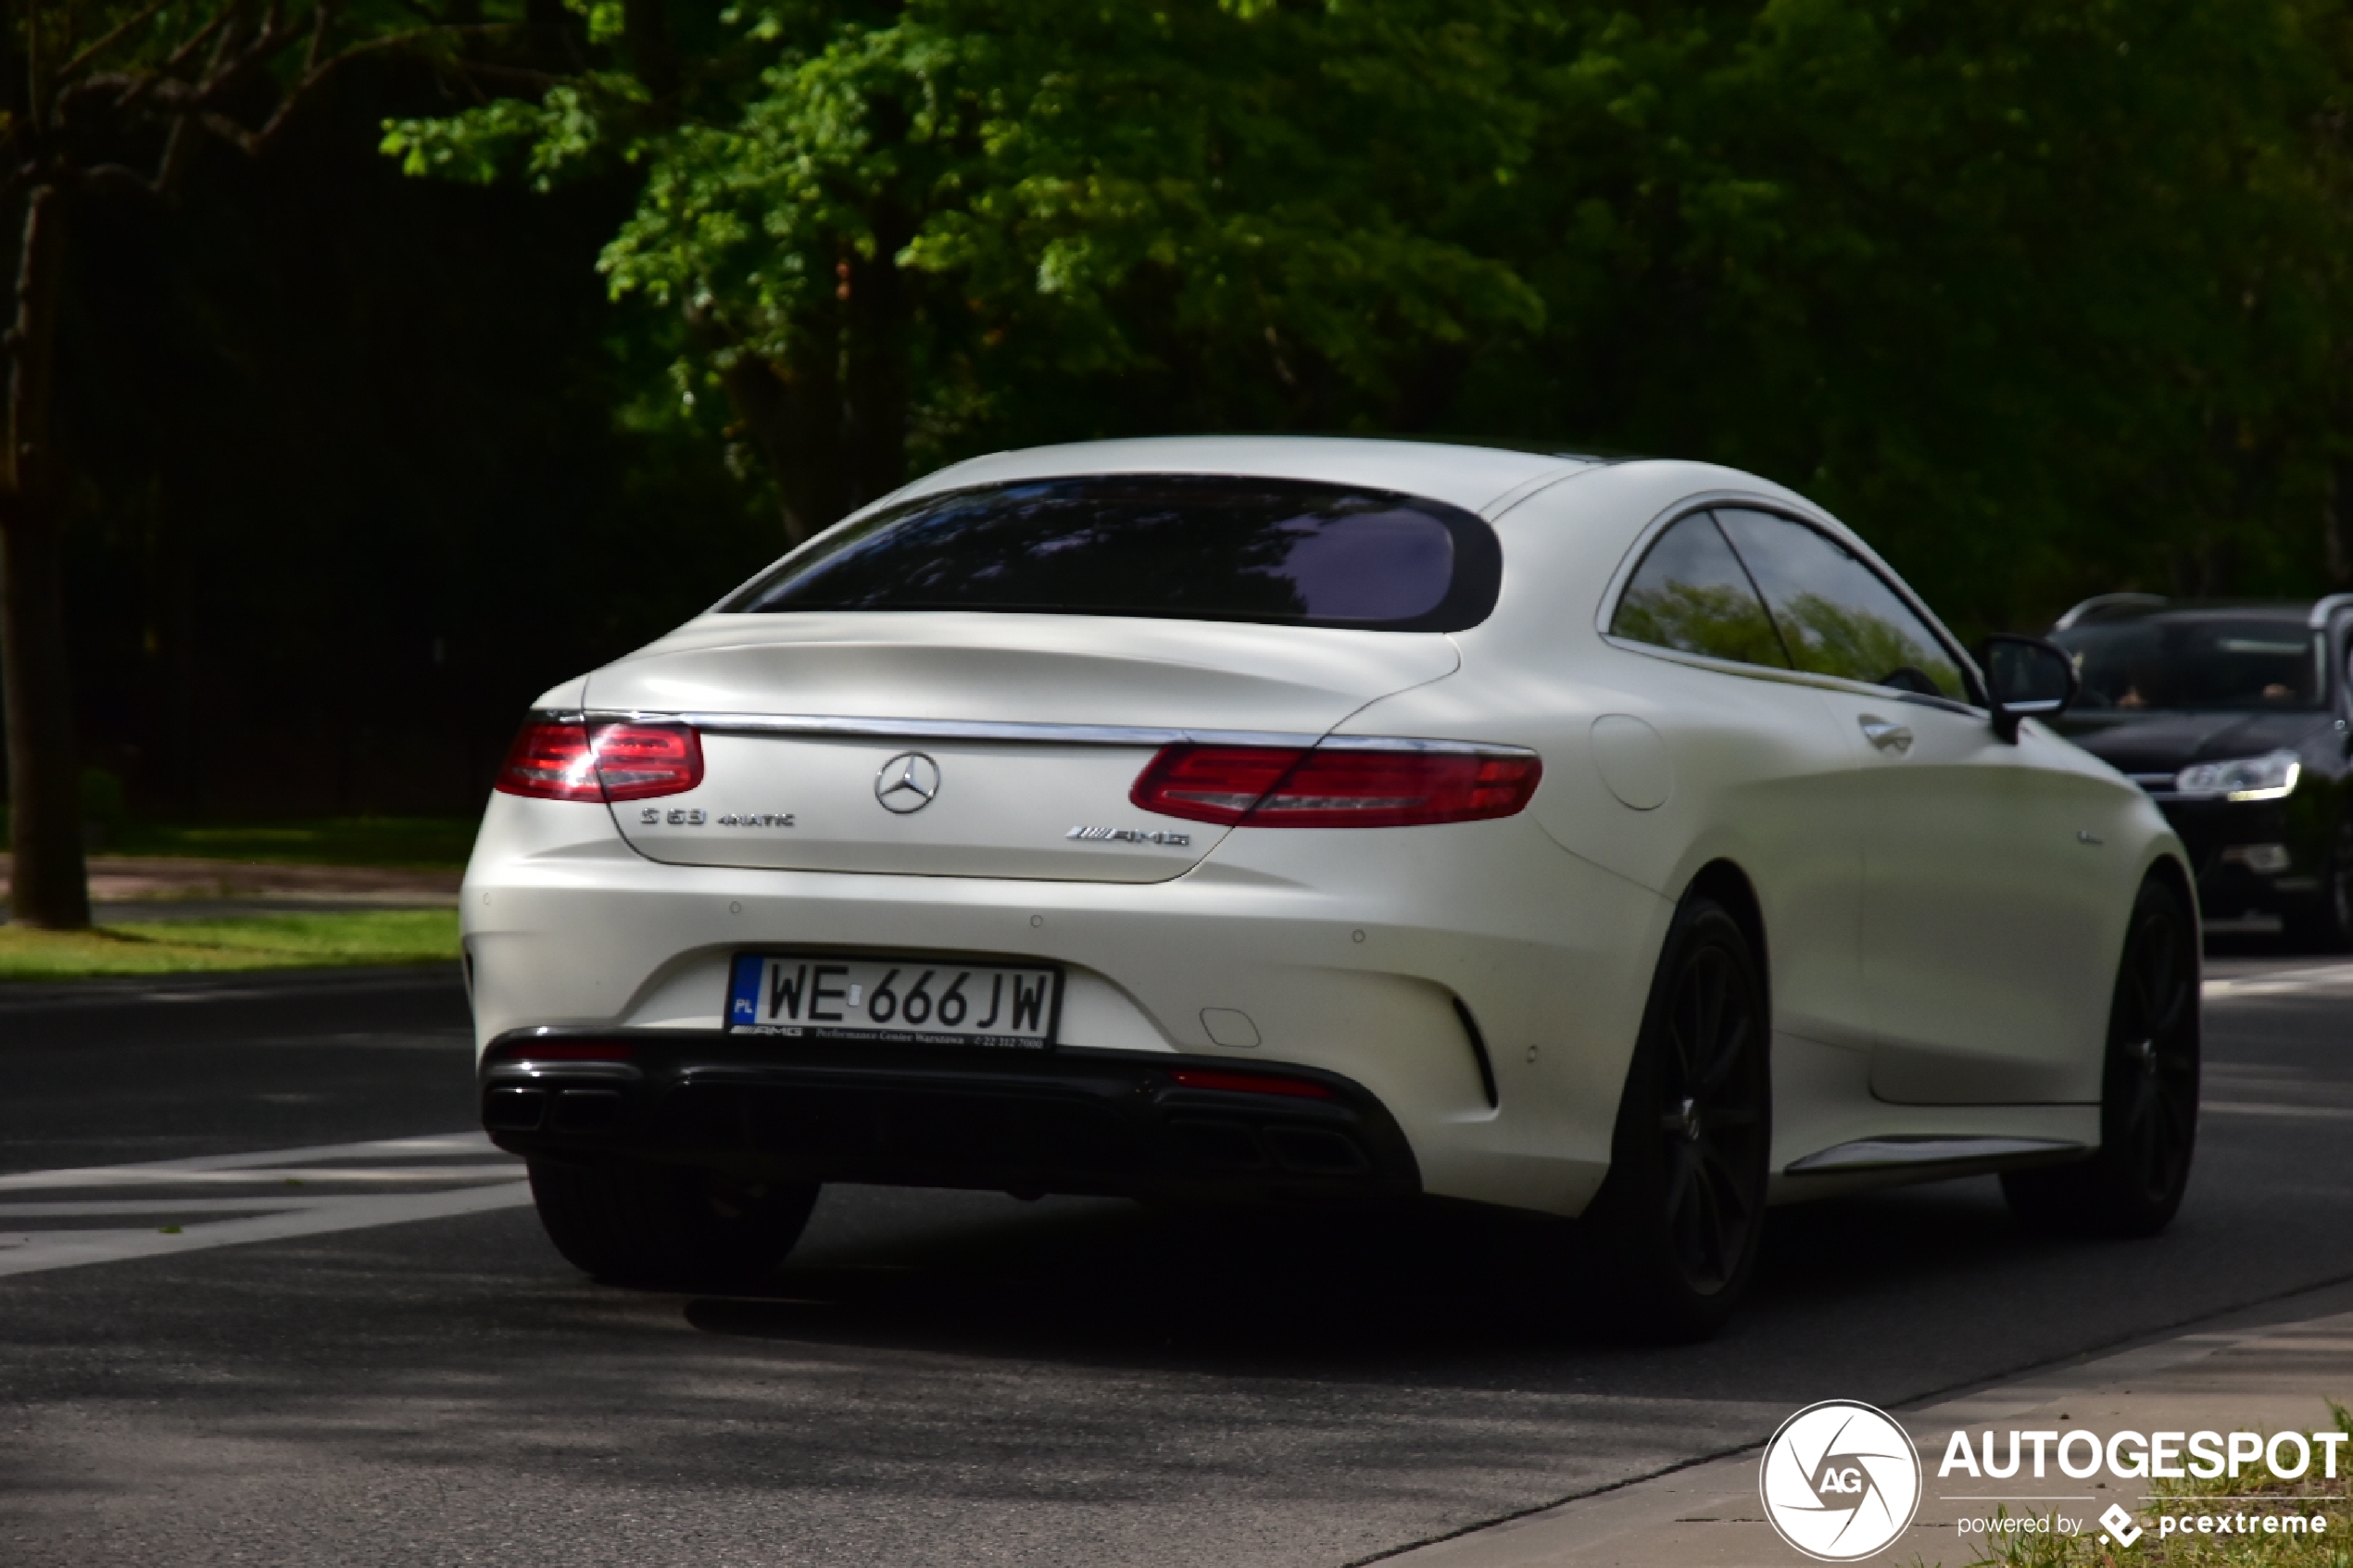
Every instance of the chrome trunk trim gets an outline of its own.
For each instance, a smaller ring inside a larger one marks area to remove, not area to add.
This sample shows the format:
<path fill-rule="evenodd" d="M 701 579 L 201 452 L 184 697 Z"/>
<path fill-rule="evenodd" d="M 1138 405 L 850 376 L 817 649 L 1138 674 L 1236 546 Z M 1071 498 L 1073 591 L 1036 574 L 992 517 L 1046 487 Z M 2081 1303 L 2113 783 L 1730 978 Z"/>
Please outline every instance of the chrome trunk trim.
<path fill-rule="evenodd" d="M 1427 753 L 1502 757 L 1535 757 L 1529 747 L 1441 739 L 1133 726 L 804 715 L 593 709 L 542 712 L 535 716 L 553 722 L 619 722 L 681 723 L 710 733 L 904 740 L 962 740 L 1018 744 L 1153 748 L 1177 744 L 1327 748 L 1337 750 Z"/>

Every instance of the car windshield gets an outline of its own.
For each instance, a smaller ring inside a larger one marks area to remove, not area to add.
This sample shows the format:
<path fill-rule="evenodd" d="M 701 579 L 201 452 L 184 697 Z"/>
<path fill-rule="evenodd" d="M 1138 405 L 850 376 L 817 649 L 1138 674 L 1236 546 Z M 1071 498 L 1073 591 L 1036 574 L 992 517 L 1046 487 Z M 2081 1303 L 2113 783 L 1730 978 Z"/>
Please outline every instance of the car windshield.
<path fill-rule="evenodd" d="M 2296 623 L 2274 619 L 2200 619 L 2181 621 L 2155 619 L 2070 628 L 2052 636 L 2075 658 L 2083 686 L 2076 707 L 2083 710 L 2285 710 L 2316 709 L 2322 701 L 2321 638 Z"/>
<path fill-rule="evenodd" d="M 1239 621 L 1395 631 L 1456 631 L 1478 623 L 1493 607 L 1500 573 L 1500 547 L 1485 523 L 1468 512 L 1427 498 L 1304 482 L 1192 475 L 1086 476 L 925 495 L 820 537 L 718 607 L 739 614 L 830 610 L 972 610 Z"/>

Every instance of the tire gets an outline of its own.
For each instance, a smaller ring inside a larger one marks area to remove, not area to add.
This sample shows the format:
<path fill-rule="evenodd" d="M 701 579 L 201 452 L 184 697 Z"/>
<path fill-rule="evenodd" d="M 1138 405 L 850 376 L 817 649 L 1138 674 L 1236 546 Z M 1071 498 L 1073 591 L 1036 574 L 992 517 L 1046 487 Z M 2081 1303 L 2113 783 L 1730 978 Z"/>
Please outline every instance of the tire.
<path fill-rule="evenodd" d="M 2186 1189 L 2194 1150 L 2200 1074 L 2199 961 L 2195 925 L 2183 895 L 2153 876 L 2136 897 L 2115 988 L 2103 1069 L 2100 1149 L 2088 1160 L 2054 1168 L 2005 1173 L 2002 1180 L 2006 1198 L 2017 1218 L 2038 1228 L 2074 1235 L 2128 1237 L 2154 1236 L 2171 1222 Z"/>
<path fill-rule="evenodd" d="M 805 1227 L 820 1189 L 816 1184 L 759 1184 L 686 1168 L 622 1163 L 580 1164 L 533 1160 L 527 1168 L 536 1209 L 548 1237 L 564 1259 L 594 1278 L 613 1283 L 718 1286 L 749 1285 L 771 1273 L 793 1248 Z"/>
<path fill-rule="evenodd" d="M 1716 1333 L 1732 1313 L 1753 1276 L 1762 1229 L 1769 1153 L 1768 1008 L 1759 968 L 1744 931 L 1720 904 L 1698 896 L 1677 911 L 1655 973 L 1615 1128 L 1610 1172 L 1586 1220 L 1617 1317 L 1644 1337 L 1689 1342 Z"/>

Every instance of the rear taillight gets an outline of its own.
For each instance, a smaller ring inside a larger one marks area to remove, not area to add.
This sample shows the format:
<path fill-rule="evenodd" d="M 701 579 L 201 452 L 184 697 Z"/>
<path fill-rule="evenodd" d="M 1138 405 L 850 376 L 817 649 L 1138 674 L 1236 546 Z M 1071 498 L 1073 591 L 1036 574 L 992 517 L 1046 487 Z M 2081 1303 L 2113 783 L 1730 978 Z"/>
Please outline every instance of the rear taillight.
<path fill-rule="evenodd" d="M 1189 820 L 1259 827 L 1387 827 L 1471 821 L 1513 815 L 1525 808 L 1541 780 L 1541 759 L 1528 754 L 1495 755 L 1464 751 L 1218 746 L 1181 744 L 1164 748 L 1145 769 L 1131 792 L 1131 801 L 1142 809 Z"/>
<path fill-rule="evenodd" d="M 1476 754 L 1318 750 L 1313 751 L 1252 809 L 1249 825 L 1305 827 L 1395 826 L 1467 821 L 1513 815 L 1524 808 L 1534 791 L 1541 768 L 1535 757 L 1493 757 Z"/>
<path fill-rule="evenodd" d="M 511 746 L 494 783 L 498 791 L 531 797 L 599 802 L 633 800 L 682 793 L 698 786 L 704 772 L 698 733 L 687 727 L 622 722 L 596 724 L 544 721 L 527 721 Z"/>
<path fill-rule="evenodd" d="M 672 795 L 694 789 L 703 781 L 703 760 L 698 733 L 688 727 L 619 723 L 591 729 L 591 742 L 597 757 L 597 769 L 609 800 L 623 801 Z"/>
<path fill-rule="evenodd" d="M 581 724 L 528 721 L 514 740 L 495 781 L 495 788 L 503 793 L 542 798 L 604 801 L 605 796 L 596 774 L 595 760 L 585 726 Z"/>
<path fill-rule="evenodd" d="M 1302 748 L 1211 746 L 1180 744 L 1164 747 L 1145 769 L 1131 790 L 1131 802 L 1146 809 L 1195 821 L 1231 824 L 1245 820 L 1252 807 L 1307 755 Z"/>

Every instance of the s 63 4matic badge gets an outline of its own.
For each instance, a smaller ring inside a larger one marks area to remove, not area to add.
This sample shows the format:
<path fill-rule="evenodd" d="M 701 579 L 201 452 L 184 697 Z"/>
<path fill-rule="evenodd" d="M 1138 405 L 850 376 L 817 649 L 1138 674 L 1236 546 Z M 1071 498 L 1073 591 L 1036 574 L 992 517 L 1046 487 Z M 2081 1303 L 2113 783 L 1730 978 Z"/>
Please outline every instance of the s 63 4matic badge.
<path fill-rule="evenodd" d="M 642 826 L 663 824 L 696 827 L 711 822 L 722 827 L 791 828 L 796 825 L 794 814 L 789 812 L 729 812 L 711 817 L 703 809 L 673 809 L 665 812 L 661 808 L 642 808 L 638 817 Z"/>

